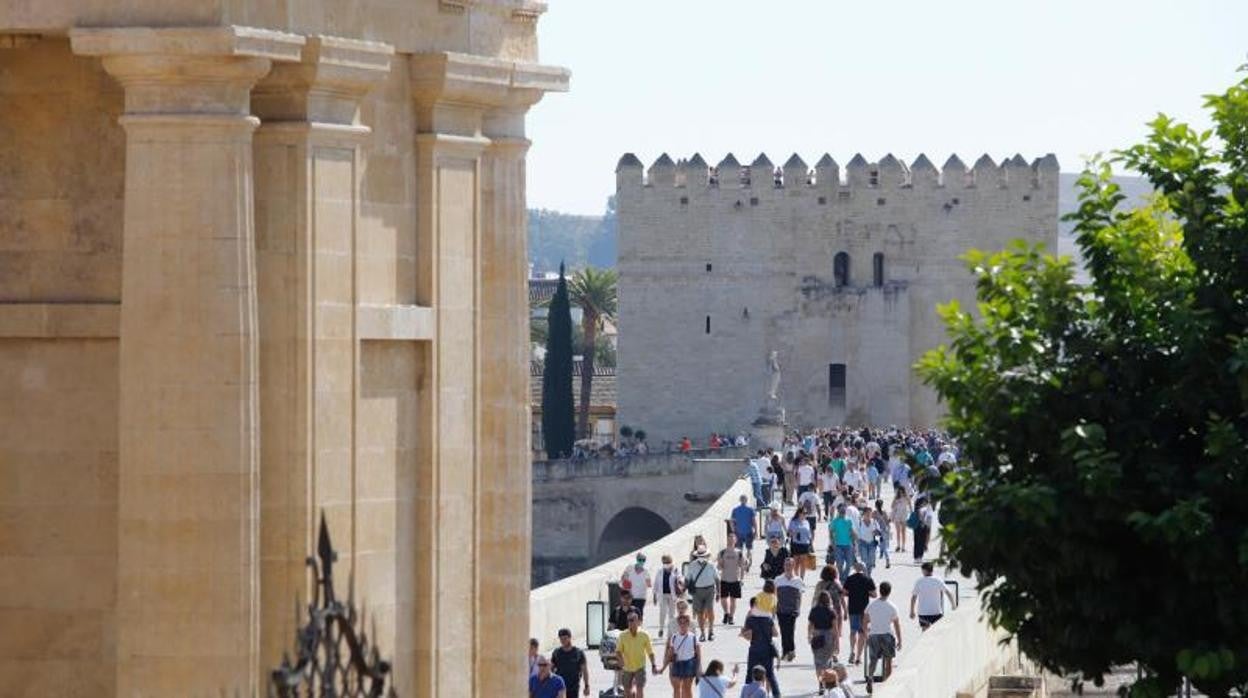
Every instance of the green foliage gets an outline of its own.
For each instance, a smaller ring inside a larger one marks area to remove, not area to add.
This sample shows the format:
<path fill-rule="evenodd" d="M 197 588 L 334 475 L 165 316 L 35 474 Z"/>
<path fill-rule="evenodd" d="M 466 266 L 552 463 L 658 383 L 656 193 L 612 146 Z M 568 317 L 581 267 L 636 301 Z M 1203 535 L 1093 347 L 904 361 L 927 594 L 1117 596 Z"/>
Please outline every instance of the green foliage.
<path fill-rule="evenodd" d="M 588 420 L 592 393 L 592 383 L 598 348 L 597 337 L 606 322 L 615 320 L 617 309 L 617 273 L 612 269 L 596 269 L 590 265 L 574 273 L 569 289 L 571 302 L 582 309 L 581 327 L 584 345 L 579 407 L 577 418 L 577 433 L 583 439 L 591 434 Z"/>
<path fill-rule="evenodd" d="M 614 267 L 616 262 L 617 219 L 615 208 L 615 196 L 610 196 L 603 216 L 574 215 L 546 209 L 530 209 L 528 213 L 529 243 L 529 258 L 538 271 L 554 270 L 564 260 L 572 269 L 588 265 L 600 267 Z"/>
<path fill-rule="evenodd" d="M 568 290 L 563 268 L 561 264 L 559 284 L 549 306 L 548 324 L 543 374 L 542 405 L 542 434 L 548 457 L 553 459 L 571 456 L 574 440 L 574 425 L 572 383 L 573 378 L 572 327 Z"/>
<path fill-rule="evenodd" d="M 1203 134 L 1160 115 L 1146 142 L 1116 154 L 1113 160 L 1148 177 L 1158 194 L 1126 211 L 1107 162 L 1094 160 L 1079 180 L 1080 206 L 1069 215 L 1092 280 L 1086 287 L 1073 283 L 1071 263 L 1018 243 L 997 255 L 971 251 L 966 258 L 977 280 L 977 315 L 953 304 L 940 308 L 951 342 L 923 357 L 918 371 L 948 404 L 948 427 L 962 442 L 970 467 L 946 478 L 943 511 L 947 557 L 964 572 L 978 577 L 990 620 L 1017 637 L 1023 650 L 1051 670 L 1099 678 L 1113 666 L 1139 661 L 1147 677 L 1132 688 L 1132 696 L 1159 696 L 1173 691 L 1183 674 L 1210 697 L 1248 685 L 1248 450 L 1248 186 L 1248 85 L 1248 80 L 1206 101 L 1217 128 Z"/>

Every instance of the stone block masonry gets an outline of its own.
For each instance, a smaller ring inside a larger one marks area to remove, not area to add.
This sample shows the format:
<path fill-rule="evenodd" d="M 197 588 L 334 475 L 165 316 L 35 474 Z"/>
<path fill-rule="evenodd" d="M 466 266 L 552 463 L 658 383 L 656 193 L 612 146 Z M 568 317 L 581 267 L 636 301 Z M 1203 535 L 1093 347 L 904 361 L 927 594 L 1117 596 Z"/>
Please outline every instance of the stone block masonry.
<path fill-rule="evenodd" d="M 943 412 L 934 395 L 913 373 L 914 362 L 945 338 L 935 306 L 953 300 L 973 308 L 974 280 L 959 257 L 970 249 L 999 250 L 1016 238 L 1057 251 L 1058 162 L 1051 154 L 1029 162 L 1017 154 L 998 164 L 985 154 L 969 168 L 955 155 L 939 169 L 923 154 L 908 166 L 890 155 L 871 163 L 858 154 L 843 169 L 827 154 L 812 169 L 796 154 L 778 168 L 763 154 L 745 167 L 730 153 L 713 169 L 698 155 L 677 162 L 662 154 L 647 171 L 637 157 L 627 153 L 617 167 L 620 278 L 619 407 L 621 420 L 645 429 L 658 441 L 748 428 L 766 394 L 768 353 L 778 350 L 782 373 L 780 396 L 791 424 L 935 424 Z"/>

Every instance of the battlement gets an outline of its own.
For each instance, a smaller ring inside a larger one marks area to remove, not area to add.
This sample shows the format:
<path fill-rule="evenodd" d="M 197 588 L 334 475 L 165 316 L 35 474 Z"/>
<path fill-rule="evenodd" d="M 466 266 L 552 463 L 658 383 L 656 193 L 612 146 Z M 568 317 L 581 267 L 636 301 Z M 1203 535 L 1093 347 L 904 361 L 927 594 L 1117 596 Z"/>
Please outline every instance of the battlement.
<path fill-rule="evenodd" d="M 777 167 L 765 153 L 760 154 L 748 165 L 744 165 L 730 152 L 716 166 L 709 166 L 699 153 L 676 162 L 666 153 L 659 156 L 647 170 L 636 155 L 627 152 L 617 164 L 617 189 L 658 188 L 749 189 L 753 190 L 805 188 L 828 190 L 888 190 L 918 188 L 1043 189 L 1056 188 L 1060 166 L 1052 153 L 1028 162 L 1019 154 L 1005 158 L 998 164 L 987 154 L 981 155 L 969 169 L 957 155 L 951 155 L 940 170 L 922 153 L 909 166 L 889 153 L 876 162 L 870 162 L 858 153 L 845 165 L 844 178 L 836 161 L 825 153 L 811 170 L 797 153 L 788 158 L 782 167 Z"/>

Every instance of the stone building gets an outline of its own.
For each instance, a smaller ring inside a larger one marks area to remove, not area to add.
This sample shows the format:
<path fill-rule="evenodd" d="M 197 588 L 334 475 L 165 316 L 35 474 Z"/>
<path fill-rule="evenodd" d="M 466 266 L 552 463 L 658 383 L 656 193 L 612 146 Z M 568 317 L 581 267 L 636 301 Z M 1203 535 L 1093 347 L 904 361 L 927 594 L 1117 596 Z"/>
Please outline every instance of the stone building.
<path fill-rule="evenodd" d="M 46 0 L 0 4 L 0 569 L 0 693 L 24 696 L 257 696 L 294 638 L 296 600 L 308 601 L 313 587 L 304 564 L 323 511 L 340 554 L 335 579 L 376 622 L 368 633 L 393 663 L 396 686 L 402 696 L 495 696 L 523 694 L 529 567 L 529 465 L 524 114 L 546 91 L 567 89 L 567 71 L 537 64 L 535 24 L 545 5 L 525 0 L 301 0 Z"/>
<path fill-rule="evenodd" d="M 966 305 L 974 300 L 973 278 L 958 257 L 971 248 L 997 250 L 1016 237 L 1057 250 L 1058 164 L 1052 154 L 1029 163 L 1017 155 L 998 165 L 985 155 L 969 169 L 954 155 L 939 170 L 923 155 L 908 167 L 890 155 L 873 164 L 857 154 L 842 171 L 826 154 L 812 170 L 796 154 L 777 169 L 764 154 L 745 167 L 730 154 L 713 169 L 698 155 L 676 164 L 665 153 L 644 173 L 641 161 L 628 153 L 616 168 L 619 221 L 619 409 L 621 421 L 646 429 L 655 441 L 748 429 L 768 393 L 768 356 L 775 350 L 781 366 L 780 400 L 790 424 L 933 424 L 942 413 L 933 392 L 917 379 L 911 366 L 945 336 L 935 306 L 954 298 Z"/>

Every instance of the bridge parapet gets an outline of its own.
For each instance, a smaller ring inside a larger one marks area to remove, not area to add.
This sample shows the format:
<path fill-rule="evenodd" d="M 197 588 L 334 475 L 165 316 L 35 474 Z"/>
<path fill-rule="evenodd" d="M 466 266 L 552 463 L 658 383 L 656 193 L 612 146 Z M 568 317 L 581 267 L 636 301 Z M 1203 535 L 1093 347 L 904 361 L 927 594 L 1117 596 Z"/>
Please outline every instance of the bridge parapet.
<path fill-rule="evenodd" d="M 750 449 L 733 447 L 715 450 L 698 450 L 685 453 L 677 452 L 654 453 L 615 458 L 609 457 L 536 461 L 531 465 L 533 483 L 582 478 L 605 477 L 611 478 L 685 474 L 693 471 L 695 460 L 740 460 L 745 458 Z"/>
<path fill-rule="evenodd" d="M 676 561 L 687 560 L 695 535 L 703 535 L 711 549 L 718 550 L 726 544 L 726 521 L 741 495 L 750 493 L 750 484 L 739 479 L 703 514 L 664 537 L 590 569 L 533 590 L 530 595 L 530 636 L 540 639 L 545 647 L 555 643 L 558 629 L 564 627 L 571 629 L 577 642 L 583 643 L 586 631 L 586 603 L 594 600 L 607 602 L 607 582 L 616 580 L 638 551 L 644 551 L 649 559 L 657 562 L 663 554 L 671 554 Z"/>

